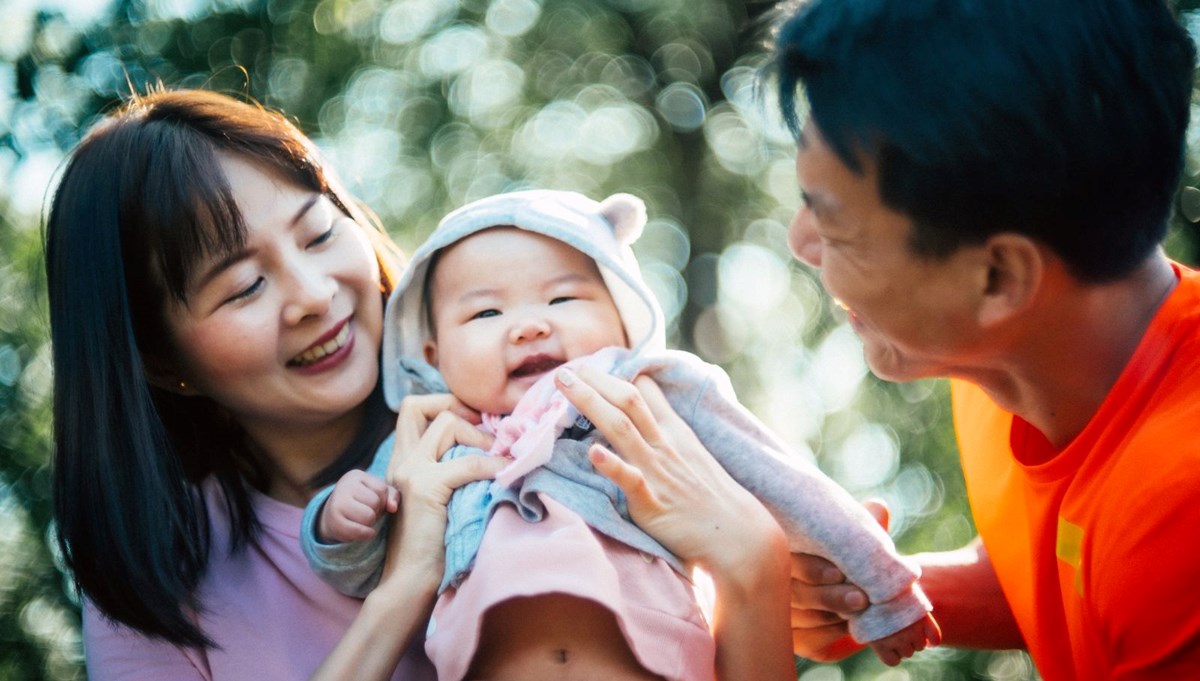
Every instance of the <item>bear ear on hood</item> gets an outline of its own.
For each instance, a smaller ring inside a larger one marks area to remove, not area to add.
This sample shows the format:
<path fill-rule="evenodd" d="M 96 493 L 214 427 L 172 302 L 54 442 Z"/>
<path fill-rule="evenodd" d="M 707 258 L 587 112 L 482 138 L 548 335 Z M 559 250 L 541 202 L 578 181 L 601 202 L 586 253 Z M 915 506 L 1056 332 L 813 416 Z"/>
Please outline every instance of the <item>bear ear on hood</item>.
<path fill-rule="evenodd" d="M 647 221 L 646 207 L 642 199 L 628 193 L 620 193 L 609 196 L 600 203 L 602 216 L 612 225 L 614 233 L 619 243 L 626 245 L 631 245 L 640 237 Z"/>

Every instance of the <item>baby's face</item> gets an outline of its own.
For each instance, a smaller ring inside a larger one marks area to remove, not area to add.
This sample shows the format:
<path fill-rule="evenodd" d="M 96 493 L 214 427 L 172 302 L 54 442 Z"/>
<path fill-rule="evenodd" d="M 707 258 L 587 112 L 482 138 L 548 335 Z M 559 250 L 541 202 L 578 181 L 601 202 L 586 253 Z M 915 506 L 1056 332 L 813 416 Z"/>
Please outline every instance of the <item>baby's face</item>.
<path fill-rule="evenodd" d="M 484 230 L 448 247 L 438 259 L 429 290 L 436 339 L 425 345 L 426 360 L 438 368 L 452 394 L 479 412 L 508 414 L 537 379 L 568 361 L 610 346 L 628 347 L 620 315 L 593 259 L 558 240 L 508 226 Z"/>

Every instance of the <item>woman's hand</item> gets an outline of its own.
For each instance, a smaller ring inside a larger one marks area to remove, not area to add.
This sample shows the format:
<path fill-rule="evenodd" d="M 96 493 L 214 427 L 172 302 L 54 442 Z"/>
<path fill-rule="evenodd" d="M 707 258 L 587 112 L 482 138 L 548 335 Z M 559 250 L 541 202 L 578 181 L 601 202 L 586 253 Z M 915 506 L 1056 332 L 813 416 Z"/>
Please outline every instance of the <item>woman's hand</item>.
<path fill-rule="evenodd" d="M 768 550 L 781 530 L 763 506 L 731 478 L 710 455 L 688 425 L 672 409 L 656 383 L 642 375 L 631 383 L 585 367 L 577 373 L 562 369 L 555 377 L 561 391 L 605 436 L 616 453 L 598 445 L 591 449 L 590 458 L 597 470 L 614 481 L 626 495 L 631 516 L 638 525 L 686 563 L 700 566 L 710 572 L 732 574 L 760 558 L 759 551 Z"/>
<path fill-rule="evenodd" d="M 623 490 L 634 522 L 684 561 L 710 573 L 716 590 L 712 629 L 717 644 L 716 677 L 723 681 L 735 679 L 780 680 L 796 678 L 788 637 L 788 556 L 785 535 L 764 507 L 719 466 L 688 425 L 675 413 L 654 381 L 640 376 L 633 384 L 584 367 L 577 374 L 564 369 L 555 374 L 559 389 L 608 440 L 617 454 L 597 445 L 589 453 L 594 466 Z"/>
<path fill-rule="evenodd" d="M 452 490 L 470 481 L 493 477 L 506 462 L 486 456 L 466 456 L 442 463 L 439 458 L 455 443 L 488 448 L 492 437 L 474 427 L 480 416 L 449 395 L 408 396 L 402 403 L 397 423 L 395 448 L 385 477 L 400 493 L 399 510 L 389 532 L 385 562 L 379 585 L 367 596 L 360 611 L 346 633 L 310 680 L 318 681 L 354 679 L 360 681 L 390 678 L 410 642 L 424 629 L 442 574 L 447 506 Z"/>
<path fill-rule="evenodd" d="M 435 585 L 440 582 L 444 561 L 443 537 L 447 520 L 447 504 L 454 489 L 471 481 L 493 477 L 505 464 L 505 460 L 479 455 L 466 456 L 443 462 L 439 460 L 455 443 L 486 449 L 490 447 L 493 437 L 478 429 L 479 415 L 449 394 L 408 396 L 400 405 L 394 450 L 388 467 L 387 479 L 400 493 L 400 504 L 396 520 L 392 525 L 382 581 L 386 581 L 392 569 L 400 569 L 410 576 L 416 570 Z"/>

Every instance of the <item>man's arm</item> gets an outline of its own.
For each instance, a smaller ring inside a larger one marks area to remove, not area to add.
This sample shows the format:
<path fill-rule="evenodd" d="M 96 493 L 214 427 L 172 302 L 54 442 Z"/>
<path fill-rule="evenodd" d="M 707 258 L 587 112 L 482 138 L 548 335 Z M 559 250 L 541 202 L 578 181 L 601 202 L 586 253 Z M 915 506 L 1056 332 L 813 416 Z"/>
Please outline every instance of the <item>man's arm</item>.
<path fill-rule="evenodd" d="M 1004 649 L 1025 648 L 1025 643 L 1008 604 L 982 541 L 977 538 L 968 545 L 955 551 L 923 553 L 912 556 L 922 567 L 921 584 L 934 606 L 933 613 L 942 628 L 944 645 L 980 649 Z"/>

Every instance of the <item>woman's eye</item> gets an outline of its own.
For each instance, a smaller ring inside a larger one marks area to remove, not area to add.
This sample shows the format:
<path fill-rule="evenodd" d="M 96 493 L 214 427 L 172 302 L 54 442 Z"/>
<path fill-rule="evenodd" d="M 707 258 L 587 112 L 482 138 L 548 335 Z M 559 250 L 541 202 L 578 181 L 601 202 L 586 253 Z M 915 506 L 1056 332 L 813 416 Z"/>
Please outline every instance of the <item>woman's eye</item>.
<path fill-rule="evenodd" d="M 329 228 L 314 239 L 309 243 L 309 247 L 319 246 L 333 239 L 336 235 L 338 228 L 338 223 L 334 222 Z"/>
<path fill-rule="evenodd" d="M 493 308 L 489 308 L 475 313 L 470 318 L 471 320 L 488 318 L 500 315 L 500 311 Z"/>
<path fill-rule="evenodd" d="M 266 280 L 262 277 L 258 277 L 252 284 L 236 293 L 225 301 L 226 303 L 237 302 L 248 298 L 255 294 L 264 284 Z"/>

